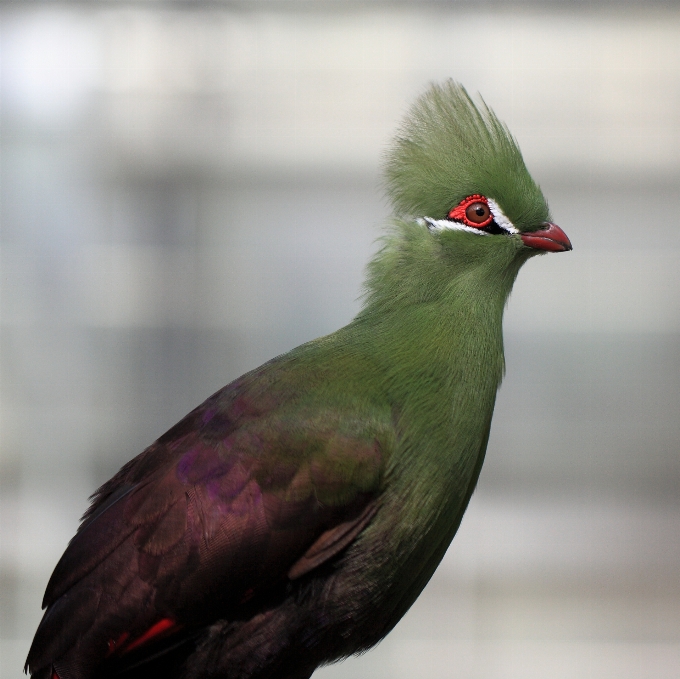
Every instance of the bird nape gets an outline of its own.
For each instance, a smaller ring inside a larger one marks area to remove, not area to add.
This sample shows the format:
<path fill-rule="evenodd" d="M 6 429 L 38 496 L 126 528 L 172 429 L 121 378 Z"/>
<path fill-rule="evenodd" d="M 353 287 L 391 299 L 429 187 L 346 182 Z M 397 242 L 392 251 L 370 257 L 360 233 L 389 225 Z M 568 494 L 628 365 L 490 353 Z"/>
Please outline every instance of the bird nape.
<path fill-rule="evenodd" d="M 35 679 L 147 678 L 180 679 L 307 679 L 318 666 L 367 649 L 381 640 L 409 609 L 432 575 L 455 534 L 476 483 L 485 454 L 496 393 L 504 371 L 502 313 L 520 266 L 534 254 L 572 249 L 566 234 L 551 221 L 546 201 L 527 170 L 514 138 L 486 105 L 474 103 L 462 86 L 450 81 L 427 90 L 407 115 L 385 160 L 385 186 L 394 208 L 390 231 L 368 269 L 363 309 L 347 326 L 278 357 L 229 384 L 200 405 L 98 489 L 78 531 L 55 568 L 44 595 L 44 612 L 25 665 Z"/>

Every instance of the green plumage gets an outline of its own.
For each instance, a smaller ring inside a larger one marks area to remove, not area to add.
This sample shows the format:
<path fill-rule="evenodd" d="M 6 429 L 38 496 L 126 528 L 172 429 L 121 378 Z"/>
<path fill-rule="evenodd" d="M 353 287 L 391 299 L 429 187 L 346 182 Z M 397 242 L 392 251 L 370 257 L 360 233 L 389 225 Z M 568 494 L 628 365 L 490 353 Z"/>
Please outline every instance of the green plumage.
<path fill-rule="evenodd" d="M 100 488 L 81 528 L 54 571 L 45 596 L 46 611 L 26 664 L 37 679 L 93 679 L 103 667 L 110 677 L 125 669 L 127 679 L 156 676 L 172 679 L 307 679 L 318 665 L 370 648 L 392 629 L 426 585 L 453 538 L 478 479 L 487 446 L 496 393 L 504 372 L 502 314 L 521 264 L 539 251 L 571 249 L 565 234 L 548 220 L 547 202 L 528 173 L 514 139 L 486 106 L 477 107 L 462 87 L 451 82 L 429 88 L 409 113 L 386 161 L 386 186 L 395 214 L 380 250 L 369 266 L 363 309 L 349 325 L 273 360 L 218 391 Z"/>
<path fill-rule="evenodd" d="M 400 619 L 428 581 L 453 538 L 476 483 L 483 462 L 497 389 L 504 373 L 502 314 L 516 276 L 523 263 L 538 251 L 525 247 L 519 235 L 480 237 L 464 231 L 433 232 L 411 217 L 442 217 L 465 196 L 480 193 L 494 199 L 521 232 L 539 230 L 550 215 L 542 193 L 528 173 L 515 141 L 487 107 L 477 108 L 462 87 L 450 82 L 431 88 L 412 108 L 386 162 L 386 183 L 396 216 L 375 259 L 369 265 L 364 307 L 353 322 L 337 332 L 296 349 L 285 358 L 296 366 L 294 373 L 306 381 L 305 400 L 313 411 L 324 404 L 370 425 L 383 453 L 383 473 L 370 477 L 381 508 L 342 558 L 343 562 L 357 565 L 346 573 L 344 584 L 354 595 L 351 615 L 377 609 L 393 611 L 372 634 L 362 634 L 362 649 L 373 644 Z M 348 448 L 347 465 L 353 465 L 353 452 Z"/>
<path fill-rule="evenodd" d="M 452 81 L 434 85 L 413 106 L 397 135 L 385 162 L 385 185 L 397 216 L 428 216 L 440 219 L 465 196 L 478 193 L 494 199 L 502 205 L 505 213 L 519 230 L 536 230 L 541 223 L 549 221 L 549 210 L 541 191 L 528 172 L 516 142 L 507 128 L 483 102 L 481 107 L 477 107 L 464 88 Z"/>
<path fill-rule="evenodd" d="M 382 410 L 386 428 L 390 414 L 395 440 L 385 451 L 385 471 L 379 487 L 381 509 L 348 552 L 347 559 L 355 557 L 363 565 L 354 587 L 359 591 L 373 578 L 374 606 L 394 608 L 386 627 L 391 628 L 411 605 L 438 565 L 459 525 L 483 464 L 496 394 L 504 372 L 502 314 L 516 276 L 524 262 L 539 251 L 525 247 L 519 236 L 478 237 L 464 231 L 433 233 L 413 218 L 428 216 L 440 220 L 464 197 L 478 193 L 494 199 L 520 232 L 536 232 L 550 219 L 547 203 L 526 168 L 516 143 L 507 129 L 485 105 L 478 109 L 462 86 L 449 82 L 431 87 L 411 109 L 385 162 L 385 185 L 396 215 L 380 250 L 369 266 L 364 308 L 349 326 L 300 350 L 302 356 L 310 352 L 310 365 L 330 365 L 341 359 L 342 367 L 330 368 L 334 393 L 351 394 L 359 390 L 373 406 L 373 417 Z M 366 647 L 378 640 L 368 637 Z"/>

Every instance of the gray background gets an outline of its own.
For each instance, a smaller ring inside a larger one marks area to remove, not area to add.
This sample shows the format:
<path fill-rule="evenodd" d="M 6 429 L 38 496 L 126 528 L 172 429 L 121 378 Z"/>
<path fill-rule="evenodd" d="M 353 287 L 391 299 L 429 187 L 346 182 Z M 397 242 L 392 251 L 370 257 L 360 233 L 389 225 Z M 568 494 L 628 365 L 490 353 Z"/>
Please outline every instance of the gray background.
<path fill-rule="evenodd" d="M 532 259 L 521 273 L 506 314 L 507 378 L 500 392 L 485 469 L 460 531 L 428 589 L 395 631 L 374 652 L 318 672 L 318 677 L 497 679 L 659 679 L 680 677 L 680 421 L 680 276 L 677 233 L 680 210 L 680 9 L 653 3 L 162 3 L 65 3 L 57 4 L 0 3 L 2 54 L 2 125 L 0 561 L 0 679 L 17 679 L 37 622 L 44 587 L 95 487 L 217 388 L 274 355 L 347 323 L 357 310 L 363 270 L 389 211 L 379 189 L 380 155 L 412 99 L 431 81 L 452 76 L 483 96 L 514 132 L 558 222 L 573 240 L 573 253 Z"/>

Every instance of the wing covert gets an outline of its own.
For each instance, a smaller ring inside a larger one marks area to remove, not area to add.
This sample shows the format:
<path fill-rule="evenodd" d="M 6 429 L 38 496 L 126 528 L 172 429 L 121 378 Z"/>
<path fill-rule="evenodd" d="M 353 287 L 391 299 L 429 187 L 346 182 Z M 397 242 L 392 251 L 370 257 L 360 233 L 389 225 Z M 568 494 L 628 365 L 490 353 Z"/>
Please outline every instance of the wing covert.
<path fill-rule="evenodd" d="M 276 407 L 276 400 L 259 403 L 236 382 L 211 397 L 103 486 L 51 577 L 45 596 L 46 614 L 37 632 L 26 664 L 32 672 L 68 654 L 75 644 L 95 648 L 89 662 L 96 664 L 114 648 L 118 656 L 154 628 L 176 630 L 205 625 L 313 570 L 349 545 L 373 517 L 392 434 L 389 420 L 336 408 Z M 52 634 L 61 619 L 70 618 L 68 634 Z M 74 612 L 69 601 L 79 602 Z"/>

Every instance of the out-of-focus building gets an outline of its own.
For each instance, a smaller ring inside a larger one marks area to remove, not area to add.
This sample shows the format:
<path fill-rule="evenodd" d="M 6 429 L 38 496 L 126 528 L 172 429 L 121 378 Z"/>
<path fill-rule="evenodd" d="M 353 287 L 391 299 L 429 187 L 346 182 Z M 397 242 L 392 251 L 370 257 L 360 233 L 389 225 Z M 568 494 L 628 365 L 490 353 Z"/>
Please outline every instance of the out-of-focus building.
<path fill-rule="evenodd" d="M 676 223 L 680 208 L 680 9 L 668 3 L 319 2 L 1 4 L 0 327 L 1 372 L 0 509 L 0 679 L 17 679 L 40 614 L 44 586 L 97 486 L 213 391 L 266 359 L 345 324 L 359 308 L 363 270 L 389 212 L 378 182 L 381 154 L 411 101 L 430 81 L 453 77 L 484 97 L 511 129 L 575 249 L 571 254 L 532 260 L 521 273 L 506 315 L 507 379 L 500 392 L 485 469 L 459 534 L 427 591 L 377 651 L 318 672 L 320 678 L 563 679 L 663 679 L 680 676 L 680 416 L 680 248 Z"/>

